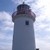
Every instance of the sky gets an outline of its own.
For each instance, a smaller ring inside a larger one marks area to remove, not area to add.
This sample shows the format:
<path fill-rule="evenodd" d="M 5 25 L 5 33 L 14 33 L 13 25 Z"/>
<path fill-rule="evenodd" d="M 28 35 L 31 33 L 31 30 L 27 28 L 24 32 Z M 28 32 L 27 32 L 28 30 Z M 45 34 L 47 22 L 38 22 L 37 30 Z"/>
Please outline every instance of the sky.
<path fill-rule="evenodd" d="M 36 14 L 36 21 L 34 23 L 35 39 L 36 43 L 36 48 L 39 48 L 39 50 L 50 50 L 50 12 L 49 14 L 50 10 L 50 0 L 0 0 L 0 50 L 12 50 L 12 45 L 13 35 L 14 23 L 12 21 L 12 13 L 16 11 L 16 7 L 20 4 L 24 2 L 23 1 L 30 6 L 32 11 Z"/>

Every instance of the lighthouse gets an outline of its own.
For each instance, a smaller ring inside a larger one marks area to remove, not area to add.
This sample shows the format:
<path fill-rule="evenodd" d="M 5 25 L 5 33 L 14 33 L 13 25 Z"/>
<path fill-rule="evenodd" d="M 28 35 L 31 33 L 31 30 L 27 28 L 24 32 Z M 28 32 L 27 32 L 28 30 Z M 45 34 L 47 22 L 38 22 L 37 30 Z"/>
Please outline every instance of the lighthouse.
<path fill-rule="evenodd" d="M 36 50 L 35 43 L 35 39 L 34 28 L 34 24 L 36 16 L 34 12 L 31 11 L 30 6 L 26 4 L 23 2 L 23 3 L 17 6 L 17 11 L 12 14 L 12 21 L 14 22 L 14 26 L 13 39 L 12 50 Z"/>

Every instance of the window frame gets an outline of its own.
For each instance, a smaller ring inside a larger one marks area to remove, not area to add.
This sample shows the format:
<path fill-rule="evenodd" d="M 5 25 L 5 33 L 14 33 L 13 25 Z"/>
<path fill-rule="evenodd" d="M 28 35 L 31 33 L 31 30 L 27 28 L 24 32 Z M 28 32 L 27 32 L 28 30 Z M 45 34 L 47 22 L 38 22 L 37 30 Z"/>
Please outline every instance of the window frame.
<path fill-rule="evenodd" d="M 25 22 L 25 25 L 29 25 L 29 21 L 27 19 Z"/>

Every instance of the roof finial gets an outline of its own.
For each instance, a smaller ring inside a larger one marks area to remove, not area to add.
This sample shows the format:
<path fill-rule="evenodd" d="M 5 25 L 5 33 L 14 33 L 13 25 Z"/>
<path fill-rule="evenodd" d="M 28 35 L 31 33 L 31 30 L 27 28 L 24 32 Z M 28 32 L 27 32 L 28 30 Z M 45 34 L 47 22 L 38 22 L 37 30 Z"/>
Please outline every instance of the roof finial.
<path fill-rule="evenodd" d="M 25 2 L 22 3 L 25 4 Z"/>

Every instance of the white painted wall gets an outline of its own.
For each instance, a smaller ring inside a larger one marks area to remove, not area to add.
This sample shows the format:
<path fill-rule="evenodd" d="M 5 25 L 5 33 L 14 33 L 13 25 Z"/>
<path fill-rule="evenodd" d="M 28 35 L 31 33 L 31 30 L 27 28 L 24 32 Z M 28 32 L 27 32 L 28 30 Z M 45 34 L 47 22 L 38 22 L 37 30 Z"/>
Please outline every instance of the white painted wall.
<path fill-rule="evenodd" d="M 34 35 L 35 37 L 34 32 L 33 20 L 30 18 L 24 17 L 20 17 L 16 19 L 15 18 L 14 25 L 14 30 L 13 41 L 13 45 L 12 50 L 36 50 L 35 45 L 35 39 Z M 26 21 L 28 20 L 29 21 L 29 25 L 26 25 L 25 22 Z"/>

